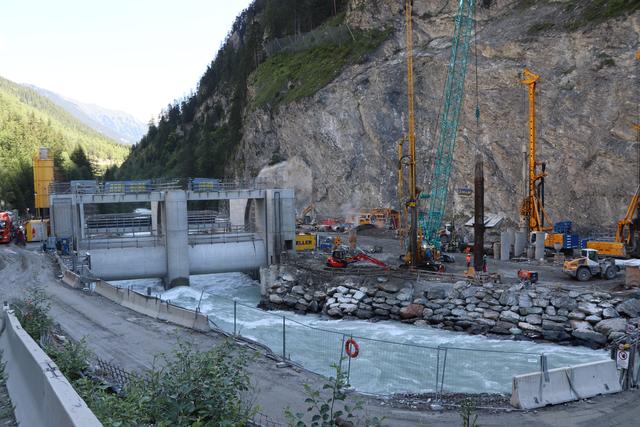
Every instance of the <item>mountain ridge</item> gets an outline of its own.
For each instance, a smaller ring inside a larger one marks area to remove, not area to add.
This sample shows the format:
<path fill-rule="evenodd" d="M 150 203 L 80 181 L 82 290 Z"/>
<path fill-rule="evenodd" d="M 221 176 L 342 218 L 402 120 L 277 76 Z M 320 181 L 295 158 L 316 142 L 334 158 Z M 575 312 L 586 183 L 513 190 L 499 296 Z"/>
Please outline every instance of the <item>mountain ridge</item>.
<path fill-rule="evenodd" d="M 140 121 L 130 114 L 122 111 L 108 108 L 92 103 L 86 103 L 31 84 L 23 84 L 36 91 L 67 111 L 83 123 L 109 138 L 127 145 L 132 145 L 138 142 L 146 132 L 148 128 L 146 124 Z"/>

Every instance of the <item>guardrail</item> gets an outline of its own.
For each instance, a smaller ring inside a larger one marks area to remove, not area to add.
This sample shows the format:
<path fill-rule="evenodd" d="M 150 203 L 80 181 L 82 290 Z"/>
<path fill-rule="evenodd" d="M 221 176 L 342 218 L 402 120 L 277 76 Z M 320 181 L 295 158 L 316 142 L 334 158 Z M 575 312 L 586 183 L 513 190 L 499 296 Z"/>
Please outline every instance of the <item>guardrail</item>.
<path fill-rule="evenodd" d="M 12 402 L 15 406 L 15 413 L 16 419 L 20 425 L 29 426 L 73 426 L 84 427 L 103 426 L 55 364 L 21 326 L 17 318 L 6 309 L 4 310 L 2 332 L 0 336 L 0 349 L 2 353 L 2 361 L 6 364 L 5 369 L 8 374 L 7 386 Z"/>
<path fill-rule="evenodd" d="M 61 183 L 55 182 L 50 184 L 49 189 L 49 194 L 135 194 L 155 192 L 171 190 L 184 190 L 196 192 L 229 191 L 236 190 L 245 190 L 264 189 L 268 188 L 268 184 L 266 180 L 259 179 L 247 180 L 228 180 L 208 179 L 209 182 L 202 182 L 195 178 L 182 178 L 178 179 L 164 179 L 121 181 L 76 181 Z"/>

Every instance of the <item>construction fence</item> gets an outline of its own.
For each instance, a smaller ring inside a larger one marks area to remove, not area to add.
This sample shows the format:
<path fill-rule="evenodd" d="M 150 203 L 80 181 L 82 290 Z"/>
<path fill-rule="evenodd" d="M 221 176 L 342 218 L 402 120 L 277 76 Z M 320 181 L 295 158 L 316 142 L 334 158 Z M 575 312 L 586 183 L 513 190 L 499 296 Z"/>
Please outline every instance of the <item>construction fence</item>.
<path fill-rule="evenodd" d="M 335 370 L 331 367 L 345 361 L 349 384 L 360 392 L 385 395 L 396 393 L 427 393 L 439 395 L 443 393 L 510 393 L 513 376 L 542 370 L 547 364 L 545 354 L 496 351 L 445 346 L 431 346 L 391 341 L 314 327 L 291 319 L 284 315 L 270 312 L 221 298 L 219 303 L 221 312 L 233 306 L 232 322 L 218 322 L 216 326 L 228 333 L 248 338 L 266 346 L 283 358 L 303 366 L 310 371 L 323 375 L 335 375 Z M 354 339 L 360 348 L 357 358 L 346 358 L 345 345 L 348 339 Z"/>
<path fill-rule="evenodd" d="M 511 391 L 513 376 L 528 373 L 543 371 L 558 364 L 549 359 L 553 357 L 538 353 L 491 350 L 440 345 L 423 345 L 406 342 L 397 342 L 358 335 L 357 330 L 348 333 L 318 327 L 296 321 L 280 313 L 262 310 L 228 298 L 216 297 L 215 316 L 209 316 L 209 325 L 230 335 L 248 339 L 270 349 L 275 355 L 299 365 L 312 372 L 326 376 L 335 376 L 335 367 L 340 364 L 347 374 L 349 384 L 360 392 L 378 395 L 388 395 L 398 393 L 427 394 L 437 396 L 454 393 L 480 394 L 487 393 L 508 395 Z M 348 358 L 345 352 L 345 344 L 348 339 L 354 339 L 360 348 L 357 358 Z M 347 321 L 331 321 L 340 323 L 343 328 Z"/>

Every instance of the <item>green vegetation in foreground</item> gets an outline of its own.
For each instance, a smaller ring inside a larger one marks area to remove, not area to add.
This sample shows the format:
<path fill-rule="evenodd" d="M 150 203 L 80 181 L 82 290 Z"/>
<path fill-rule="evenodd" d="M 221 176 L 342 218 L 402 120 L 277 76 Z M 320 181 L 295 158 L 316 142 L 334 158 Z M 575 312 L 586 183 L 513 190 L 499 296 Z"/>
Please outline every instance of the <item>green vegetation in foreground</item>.
<path fill-rule="evenodd" d="M 49 148 L 52 156 L 56 157 L 56 164 L 63 177 L 85 177 L 86 173 L 77 173 L 74 157 L 84 163 L 81 167 L 86 166 L 83 157 L 91 162 L 96 170 L 123 162 L 130 149 L 101 135 L 77 120 L 67 112 L 33 90 L 0 77 L 0 198 L 10 207 L 21 209 L 28 207 L 33 208 L 33 184 L 32 159 L 41 146 Z"/>
<path fill-rule="evenodd" d="M 256 93 L 253 103 L 257 107 L 287 103 L 312 95 L 332 81 L 342 70 L 345 66 L 360 62 L 365 55 L 376 48 L 390 36 L 392 30 L 388 29 L 383 31 L 376 30 L 368 31 L 354 31 L 354 38 L 342 44 L 325 44 L 302 52 L 284 53 L 277 54 L 260 65 L 251 77 L 249 82 L 256 88 Z"/>
<path fill-rule="evenodd" d="M 181 426 L 188 427 L 220 426 L 237 427 L 245 426 L 257 410 L 253 405 L 251 384 L 246 368 L 252 358 L 246 350 L 235 347 L 228 341 L 208 351 L 199 351 L 188 344 L 181 343 L 167 355 L 159 355 L 153 368 L 145 373 L 144 377 L 135 378 L 119 393 L 115 393 L 107 384 L 96 378 L 95 373 L 90 372 L 91 354 L 84 339 L 78 342 L 67 340 L 63 343 L 46 345 L 44 349 L 104 426 Z M 52 333 L 53 321 L 48 315 L 49 303 L 43 289 L 33 288 L 28 290 L 25 298 L 15 301 L 12 305 L 22 326 L 36 341 Z"/>
<path fill-rule="evenodd" d="M 566 7 L 567 10 L 573 10 L 577 8 L 582 8 L 579 17 L 568 24 L 568 30 L 575 30 L 589 23 L 598 24 L 610 19 L 635 12 L 636 10 L 640 10 L 640 2 L 637 0 L 592 0 L 588 1 L 580 0 L 571 0 Z"/>

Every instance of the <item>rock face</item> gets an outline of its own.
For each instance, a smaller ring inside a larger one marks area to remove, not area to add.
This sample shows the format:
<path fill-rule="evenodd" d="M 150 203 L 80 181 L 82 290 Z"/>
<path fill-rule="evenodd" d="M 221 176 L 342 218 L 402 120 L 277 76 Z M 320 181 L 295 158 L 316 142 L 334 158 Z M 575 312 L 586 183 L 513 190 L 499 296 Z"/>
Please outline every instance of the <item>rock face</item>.
<path fill-rule="evenodd" d="M 622 302 L 620 298 L 609 295 L 574 291 L 568 292 L 559 288 L 552 289 L 538 286 L 533 290 L 524 288 L 520 285 L 500 285 L 488 283 L 478 286 L 463 281 L 452 284 L 421 282 L 413 283 L 390 276 L 384 279 L 350 276 L 329 276 L 324 279 L 316 272 L 302 270 L 292 271 L 285 266 L 273 266 L 261 272 L 261 285 L 265 291 L 261 305 L 267 308 L 287 309 L 305 313 L 325 313 L 328 317 L 382 320 L 396 320 L 423 326 L 427 325 L 475 334 L 494 334 L 511 336 L 515 339 L 527 339 L 577 343 L 594 347 L 600 347 L 617 338 L 626 331 L 628 324 L 636 325 L 640 319 L 629 315 L 640 301 L 633 298 Z M 572 307 L 576 310 L 569 312 L 567 307 Z M 282 280 L 285 276 L 292 280 Z"/>
<path fill-rule="evenodd" d="M 478 5 L 478 40 L 479 92 L 482 135 L 479 146 L 485 157 L 485 186 L 492 189 L 485 203 L 487 211 L 504 212 L 514 220 L 518 219 L 521 168 L 518 160 L 525 130 L 527 112 L 523 106 L 524 87 L 517 82 L 524 63 L 541 76 L 537 88 L 538 157 L 547 164 L 547 210 L 559 218 L 570 218 L 581 227 L 600 229 L 622 215 L 634 187 L 635 165 L 627 160 L 635 157 L 635 132 L 629 124 L 635 122 L 635 103 L 628 86 L 637 62 L 628 41 L 638 39 L 640 12 L 596 25 L 589 23 L 569 32 L 567 22 L 579 21 L 580 8 L 566 8 L 566 2 L 515 2 L 503 0 L 493 2 L 489 11 Z M 313 197 L 318 213 L 334 216 L 361 207 L 396 206 L 397 142 L 406 131 L 407 116 L 402 2 L 391 0 L 351 0 L 346 20 L 352 28 L 395 28 L 393 35 L 359 64 L 345 68 L 331 83 L 312 96 L 272 108 L 249 109 L 245 112 L 243 138 L 228 172 L 242 178 L 252 178 L 268 165 L 274 153 L 293 163 L 282 170 L 296 170 L 286 181 L 301 190 L 300 209 Z M 455 1 L 441 9 L 442 2 L 415 0 L 415 73 L 417 156 L 422 167 L 418 168 L 418 186 L 427 189 L 434 157 L 433 140 L 449 56 Z M 473 77 L 469 71 L 466 84 L 467 91 L 457 138 L 450 188 L 473 187 L 473 143 L 475 136 Z M 449 214 L 471 215 L 473 199 L 451 194 Z M 568 178 L 589 175 L 589 180 Z"/>

